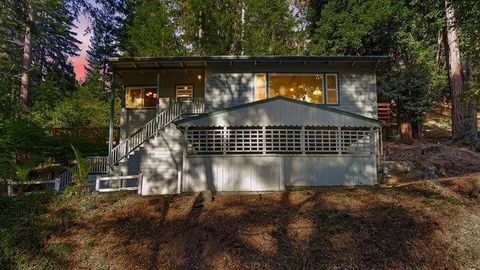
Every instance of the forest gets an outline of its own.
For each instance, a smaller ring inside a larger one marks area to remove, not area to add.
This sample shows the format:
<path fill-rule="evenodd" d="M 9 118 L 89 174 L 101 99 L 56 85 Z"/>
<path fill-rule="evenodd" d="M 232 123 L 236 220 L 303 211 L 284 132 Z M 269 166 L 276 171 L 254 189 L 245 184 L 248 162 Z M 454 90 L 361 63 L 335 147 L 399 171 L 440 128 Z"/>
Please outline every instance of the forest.
<path fill-rule="evenodd" d="M 112 0 L 24 0 L 20 1 L 2 0 L 0 14 L 0 149 L 1 178 L 15 177 L 16 167 L 29 167 L 44 163 L 65 162 L 70 158 L 70 143 L 77 144 L 83 153 L 92 154 L 104 152 L 108 122 L 111 73 L 105 59 L 116 56 L 223 55 L 386 55 L 389 59 L 377 70 L 378 101 L 392 103 L 397 128 L 392 131 L 388 138 L 401 137 L 405 142 L 421 138 L 425 113 L 440 104 L 451 104 L 452 141 L 480 147 L 477 137 L 476 104 L 480 96 L 479 74 L 480 32 L 480 6 L 477 1 L 459 0 L 402 0 L 327 0 L 172 0 L 150 1 Z M 87 31 L 91 34 L 90 45 L 87 50 L 88 72 L 84 79 L 77 81 L 70 58 L 80 54 L 79 38 L 74 30 L 81 16 L 87 17 L 89 24 Z M 68 136 L 80 129 L 88 129 L 91 137 Z M 59 136 L 51 136 L 54 129 L 65 131 Z M 404 125 L 411 134 L 405 134 L 399 131 Z"/>

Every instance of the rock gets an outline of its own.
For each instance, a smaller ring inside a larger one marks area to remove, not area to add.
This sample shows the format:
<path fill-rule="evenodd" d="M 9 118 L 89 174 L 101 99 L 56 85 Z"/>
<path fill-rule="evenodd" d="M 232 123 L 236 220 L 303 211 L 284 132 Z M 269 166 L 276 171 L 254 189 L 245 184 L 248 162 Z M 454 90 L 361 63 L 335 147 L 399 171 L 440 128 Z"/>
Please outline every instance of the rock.
<path fill-rule="evenodd" d="M 202 200 L 204 204 L 208 204 L 212 202 L 213 200 L 212 192 L 210 190 L 206 190 L 202 192 L 200 193 L 202 194 L 200 194 L 202 198 Z"/>
<path fill-rule="evenodd" d="M 413 171 L 415 169 L 415 165 L 411 162 L 395 161 L 386 161 L 385 163 L 386 169 L 387 167 L 388 174 L 395 175 L 399 175 L 406 174 Z"/>
<path fill-rule="evenodd" d="M 437 169 L 438 168 L 433 165 L 428 165 L 426 166 L 428 171 L 429 176 L 433 177 L 434 178 L 438 178 Z"/>

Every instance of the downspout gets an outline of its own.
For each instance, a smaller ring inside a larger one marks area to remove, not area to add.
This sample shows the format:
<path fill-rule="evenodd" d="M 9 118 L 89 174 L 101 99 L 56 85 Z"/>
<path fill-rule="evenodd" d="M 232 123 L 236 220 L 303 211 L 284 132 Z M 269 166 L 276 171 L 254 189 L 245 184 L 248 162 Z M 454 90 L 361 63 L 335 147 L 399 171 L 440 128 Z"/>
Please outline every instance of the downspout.
<path fill-rule="evenodd" d="M 109 134 L 108 158 L 108 162 L 111 166 L 112 165 L 113 159 L 112 155 L 113 143 L 114 121 L 115 107 L 115 84 L 116 74 L 114 70 L 113 72 L 112 71 L 113 75 L 111 86 L 110 110 Z"/>

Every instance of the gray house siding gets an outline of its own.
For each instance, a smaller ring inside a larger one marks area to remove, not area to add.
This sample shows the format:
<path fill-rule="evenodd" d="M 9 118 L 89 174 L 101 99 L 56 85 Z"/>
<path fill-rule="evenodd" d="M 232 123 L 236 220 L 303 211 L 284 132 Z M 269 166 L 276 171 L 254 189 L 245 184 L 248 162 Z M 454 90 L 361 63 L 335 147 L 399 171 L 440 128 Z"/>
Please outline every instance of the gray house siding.
<path fill-rule="evenodd" d="M 306 156 L 282 155 L 280 156 L 188 156 L 186 160 L 182 191 L 191 192 L 198 192 L 208 189 L 216 191 L 276 191 L 283 190 L 289 186 L 337 186 L 374 185 L 377 181 L 375 155 L 359 156 L 334 155 L 328 156 Z"/>
<path fill-rule="evenodd" d="M 141 171 L 144 176 L 141 195 L 166 194 L 174 194 L 179 192 L 179 176 L 182 170 L 183 139 L 182 134 L 174 125 L 169 125 L 164 132 L 160 132 L 158 135 L 144 143 L 138 150 L 133 152 L 129 157 L 120 163 L 120 175 L 133 175 L 137 174 Z"/>
<path fill-rule="evenodd" d="M 234 108 L 223 112 L 213 113 L 206 117 L 199 117 L 188 120 L 181 121 L 178 125 L 182 127 L 205 126 L 280 126 L 297 126 L 301 125 L 310 126 L 356 127 L 379 127 L 379 122 L 359 116 L 354 116 L 335 109 L 330 109 L 324 106 L 311 106 L 294 101 L 281 98 L 275 98 L 262 102 L 258 102 L 248 106 Z"/>
<path fill-rule="evenodd" d="M 226 73 L 222 71 L 216 71 L 206 70 L 205 74 L 206 78 L 205 83 L 205 108 L 207 112 L 214 111 L 214 110 L 223 109 L 233 106 L 251 102 L 255 100 L 253 99 L 254 79 L 254 73 L 244 73 L 238 72 Z"/>
<path fill-rule="evenodd" d="M 377 118 L 377 96 L 375 70 L 374 64 L 358 64 L 353 66 L 347 63 L 317 64 L 304 65 L 300 63 L 281 66 L 262 64 L 252 65 L 243 63 L 241 64 L 234 64 L 228 68 L 223 67 L 219 68 L 212 66 L 207 67 L 205 71 L 205 99 L 207 112 L 226 108 L 237 105 L 254 101 L 254 93 L 255 89 L 254 82 L 255 73 L 334 73 L 338 74 L 339 90 L 339 104 L 330 106 L 338 109 L 368 117 Z"/>

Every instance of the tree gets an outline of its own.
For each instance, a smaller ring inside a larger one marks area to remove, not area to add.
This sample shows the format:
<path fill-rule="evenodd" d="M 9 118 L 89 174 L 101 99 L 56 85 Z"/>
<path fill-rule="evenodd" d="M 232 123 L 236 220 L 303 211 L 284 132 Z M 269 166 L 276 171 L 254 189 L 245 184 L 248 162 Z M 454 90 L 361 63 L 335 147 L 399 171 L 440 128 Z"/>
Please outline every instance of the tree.
<path fill-rule="evenodd" d="M 32 58 L 31 54 L 32 52 L 32 32 L 34 16 L 32 7 L 28 3 L 27 8 L 27 16 L 25 24 L 25 29 L 23 49 L 23 55 L 22 70 L 20 90 L 20 104 L 22 109 L 24 109 L 28 106 L 29 84 L 30 80 L 29 78 L 29 74 L 31 66 Z"/>
<path fill-rule="evenodd" d="M 120 51 L 120 43 L 124 26 L 125 15 L 124 12 L 125 5 L 129 4 L 123 0 L 116 0 L 112 1 L 106 0 L 97 0 L 97 6 L 89 10 L 89 13 L 92 19 L 92 24 L 90 30 L 92 34 L 89 47 L 87 51 L 87 59 L 90 71 L 92 69 L 99 71 L 98 72 L 103 75 L 106 82 L 108 80 L 105 76 L 108 72 L 107 58 L 119 55 Z"/>
<path fill-rule="evenodd" d="M 151 56 L 174 55 L 181 55 L 186 53 L 180 39 L 177 35 L 177 29 L 174 16 L 174 10 L 170 2 L 162 0 L 157 1 L 141 1 L 134 7 L 134 11 L 127 20 L 125 28 L 124 38 L 122 41 L 122 47 L 126 55 L 131 56 Z"/>
<path fill-rule="evenodd" d="M 449 83 L 451 95 L 451 107 L 452 129 L 452 136 L 454 140 L 476 141 L 477 135 L 477 118 L 476 107 L 473 101 L 467 100 L 460 100 L 464 90 L 465 77 L 462 73 L 462 65 L 460 53 L 460 48 L 457 31 L 457 24 L 454 4 L 452 0 L 445 0 L 445 26 L 446 24 L 445 38 L 446 48 L 448 49 L 447 58 L 449 78 Z M 467 61 L 467 66 L 471 71 L 471 62 Z"/>

